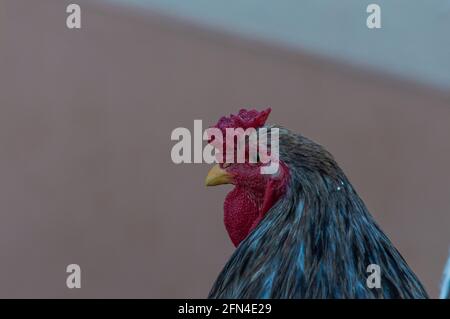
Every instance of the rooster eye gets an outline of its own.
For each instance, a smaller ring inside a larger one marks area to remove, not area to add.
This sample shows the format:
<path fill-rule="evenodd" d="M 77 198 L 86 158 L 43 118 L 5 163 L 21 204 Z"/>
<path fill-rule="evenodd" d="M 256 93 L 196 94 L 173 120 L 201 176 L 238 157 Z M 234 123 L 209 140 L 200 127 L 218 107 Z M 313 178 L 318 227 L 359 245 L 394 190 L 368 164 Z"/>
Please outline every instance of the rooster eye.
<path fill-rule="evenodd" d="M 222 166 L 223 170 L 224 169 L 228 167 L 231 166 L 231 163 L 223 163 Z"/>

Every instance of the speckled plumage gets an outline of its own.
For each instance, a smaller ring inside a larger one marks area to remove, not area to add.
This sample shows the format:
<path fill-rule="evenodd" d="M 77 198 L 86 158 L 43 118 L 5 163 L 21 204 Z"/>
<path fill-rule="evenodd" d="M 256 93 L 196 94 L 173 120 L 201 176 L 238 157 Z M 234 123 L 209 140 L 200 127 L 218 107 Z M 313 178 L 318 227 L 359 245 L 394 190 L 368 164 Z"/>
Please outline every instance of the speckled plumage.
<path fill-rule="evenodd" d="M 329 153 L 319 145 L 302 136 L 280 127 L 280 159 L 289 169 L 289 178 L 286 192 L 266 214 L 264 218 L 239 245 L 219 275 L 210 292 L 209 298 L 427 298 L 427 293 L 418 279 L 397 250 L 372 218 L 366 207 L 343 172 Z M 381 288 L 367 288 L 366 281 L 369 275 L 366 271 L 368 264 L 379 264 L 381 271 Z"/>

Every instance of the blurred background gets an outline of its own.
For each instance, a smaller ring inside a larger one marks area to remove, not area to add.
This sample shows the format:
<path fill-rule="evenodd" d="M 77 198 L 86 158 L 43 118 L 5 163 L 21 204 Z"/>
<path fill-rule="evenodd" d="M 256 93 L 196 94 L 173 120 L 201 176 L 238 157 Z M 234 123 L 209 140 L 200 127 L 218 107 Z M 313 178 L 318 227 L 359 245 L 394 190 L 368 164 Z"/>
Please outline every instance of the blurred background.
<path fill-rule="evenodd" d="M 450 245 L 450 41 L 450 2 L 445 0 L 419 0 L 375 1 L 381 8 L 382 29 L 368 29 L 366 8 L 373 1 L 354 0 L 213 1 L 201 0 L 0 0 L 0 297 L 115 298 L 203 298 L 234 249 L 223 226 L 222 204 L 229 187 L 205 188 L 203 182 L 209 167 L 205 164 L 173 164 L 170 155 L 172 130 L 178 127 L 193 128 L 193 119 L 202 119 L 206 126 L 242 107 L 272 107 L 271 123 L 281 124 L 326 146 L 340 163 L 375 218 L 434 297 L 438 296 L 439 282 Z M 67 289 L 65 267 L 74 262 L 82 268 L 82 289 Z M 81 30 L 66 28 L 66 6 L 74 2 L 81 6 Z"/>

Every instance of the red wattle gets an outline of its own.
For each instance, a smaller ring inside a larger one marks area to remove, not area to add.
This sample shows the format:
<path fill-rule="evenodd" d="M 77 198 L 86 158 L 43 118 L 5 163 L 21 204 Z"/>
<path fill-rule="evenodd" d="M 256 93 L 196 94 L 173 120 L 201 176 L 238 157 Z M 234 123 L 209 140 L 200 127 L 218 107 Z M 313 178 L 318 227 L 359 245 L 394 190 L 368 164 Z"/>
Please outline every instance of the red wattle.
<path fill-rule="evenodd" d="M 236 247 L 238 246 L 241 241 L 245 239 L 248 235 L 261 221 L 269 209 L 275 204 L 282 192 L 275 181 L 269 181 L 266 186 L 265 193 L 259 197 L 255 194 L 250 192 L 245 188 L 236 186 L 227 196 L 224 203 L 224 223 L 231 240 Z"/>
<path fill-rule="evenodd" d="M 226 197 L 224 203 L 224 223 L 231 240 L 235 246 L 238 246 L 241 241 L 245 239 L 258 216 L 260 202 L 250 193 L 243 188 L 235 187 Z"/>
<path fill-rule="evenodd" d="M 261 163 L 258 159 L 258 164 L 245 163 L 229 166 L 226 170 L 232 177 L 235 187 L 227 196 L 224 203 L 224 223 L 230 237 L 234 245 L 238 246 L 248 235 L 263 219 L 266 214 L 277 201 L 285 190 L 285 186 L 288 178 L 288 170 L 282 161 L 279 162 L 280 166 L 280 170 L 277 174 L 269 175 L 263 175 L 260 169 L 265 162 Z M 257 129 L 263 127 L 272 109 L 268 108 L 262 111 L 241 109 L 237 114 L 233 114 L 227 117 L 222 117 L 214 127 L 219 129 L 224 133 L 229 128 L 238 128 L 242 129 L 253 128 Z M 225 143 L 222 145 L 215 143 L 212 145 L 222 151 L 226 147 Z M 213 135 L 210 140 L 212 144 L 215 140 L 215 138 Z"/>

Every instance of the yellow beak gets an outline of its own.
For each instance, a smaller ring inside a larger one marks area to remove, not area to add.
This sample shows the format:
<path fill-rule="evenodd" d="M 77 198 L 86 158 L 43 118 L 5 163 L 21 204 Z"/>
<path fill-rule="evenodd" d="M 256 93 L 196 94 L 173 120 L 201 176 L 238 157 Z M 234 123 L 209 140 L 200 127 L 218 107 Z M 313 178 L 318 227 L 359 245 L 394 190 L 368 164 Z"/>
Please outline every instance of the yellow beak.
<path fill-rule="evenodd" d="M 214 186 L 224 184 L 228 184 L 232 183 L 232 175 L 226 172 L 224 169 L 220 168 L 220 166 L 221 165 L 217 164 L 209 171 L 205 180 L 205 185 L 208 186 Z"/>

